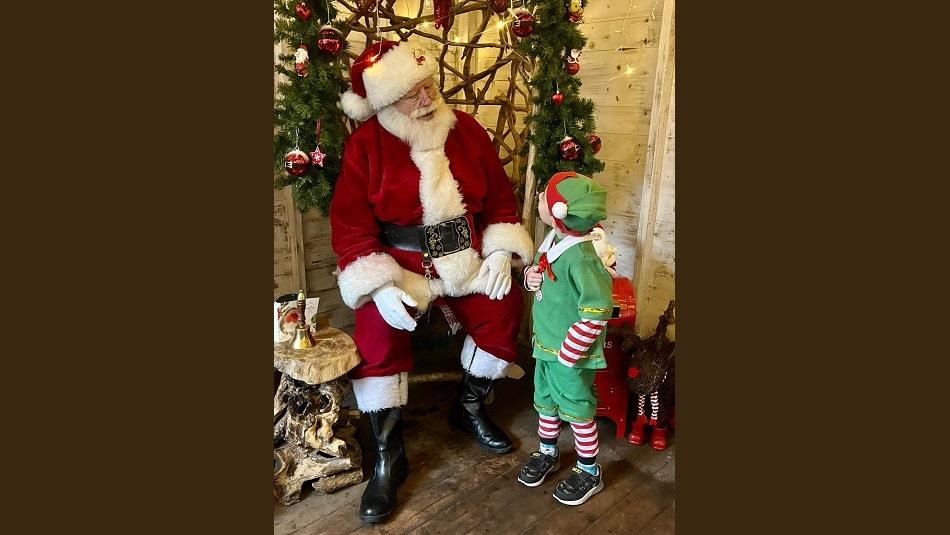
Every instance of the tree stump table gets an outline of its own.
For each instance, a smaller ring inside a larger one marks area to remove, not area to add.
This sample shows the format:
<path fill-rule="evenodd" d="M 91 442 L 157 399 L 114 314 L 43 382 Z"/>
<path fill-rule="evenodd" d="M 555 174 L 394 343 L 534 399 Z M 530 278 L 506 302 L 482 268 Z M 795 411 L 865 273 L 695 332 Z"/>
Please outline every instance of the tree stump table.
<path fill-rule="evenodd" d="M 274 367 L 282 373 L 274 402 L 274 490 L 275 500 L 286 506 L 300 501 L 303 484 L 310 482 L 317 493 L 324 494 L 362 482 L 361 454 L 355 435 L 359 411 L 345 409 L 340 405 L 352 387 L 346 374 L 360 362 L 360 356 L 352 339 L 342 331 L 329 327 L 322 327 L 311 331 L 316 341 L 315 347 L 294 350 L 289 341 L 274 345 Z"/>

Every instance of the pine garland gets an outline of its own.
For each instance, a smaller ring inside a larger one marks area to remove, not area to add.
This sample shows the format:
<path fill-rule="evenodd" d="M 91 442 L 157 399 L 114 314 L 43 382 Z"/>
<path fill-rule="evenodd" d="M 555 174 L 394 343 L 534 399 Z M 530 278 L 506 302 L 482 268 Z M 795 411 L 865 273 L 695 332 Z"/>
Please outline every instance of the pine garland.
<path fill-rule="evenodd" d="M 300 0 L 275 0 L 275 43 L 286 42 L 293 51 L 302 43 L 309 48 L 308 75 L 303 77 L 297 75 L 294 69 L 294 54 L 281 54 L 279 58 L 282 63 L 275 67 L 276 72 L 286 76 L 287 81 L 278 84 L 274 113 L 275 135 L 274 140 L 275 188 L 291 187 L 294 198 L 301 212 L 317 207 L 327 214 L 335 182 L 340 170 L 343 143 L 347 133 L 343 113 L 337 105 L 340 96 L 347 88 L 342 75 L 348 67 L 345 39 L 342 49 L 334 56 L 319 50 L 316 45 L 317 36 L 322 25 L 336 18 L 337 12 L 330 0 L 304 0 L 313 13 L 307 22 L 298 19 L 294 9 Z M 315 125 L 320 120 L 319 148 L 326 156 L 323 166 L 311 165 L 307 173 L 300 177 L 290 176 L 284 169 L 284 156 L 296 147 L 309 154 L 318 144 Z M 345 35 L 343 23 L 330 23 Z"/>
<path fill-rule="evenodd" d="M 524 7 L 534 14 L 535 22 L 532 34 L 521 39 L 517 46 L 518 52 L 534 61 L 534 69 L 529 84 L 532 88 L 534 111 L 527 116 L 526 123 L 530 129 L 528 140 L 536 149 L 532 170 L 537 182 L 537 191 L 542 191 L 550 177 L 556 172 L 571 170 L 590 176 L 604 169 L 604 163 L 593 156 L 588 135 L 595 133 L 594 106 L 592 100 L 579 97 L 580 79 L 567 73 L 564 67 L 565 57 L 572 49 L 583 50 L 587 41 L 575 24 L 568 21 L 567 1 L 551 0 L 526 0 Z M 581 156 L 575 161 L 562 160 L 559 151 L 559 145 L 566 135 L 575 139 L 582 147 Z M 555 106 L 551 98 L 557 88 L 565 96 L 561 106 Z"/>

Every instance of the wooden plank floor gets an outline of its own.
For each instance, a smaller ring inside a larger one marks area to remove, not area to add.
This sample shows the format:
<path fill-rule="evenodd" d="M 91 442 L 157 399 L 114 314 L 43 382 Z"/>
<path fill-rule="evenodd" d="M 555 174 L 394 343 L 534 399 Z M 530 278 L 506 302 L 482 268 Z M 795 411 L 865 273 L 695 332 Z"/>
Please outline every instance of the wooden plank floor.
<path fill-rule="evenodd" d="M 398 491 L 399 507 L 387 524 L 367 525 L 358 520 L 357 507 L 366 482 L 322 497 L 305 490 L 303 500 L 291 506 L 275 506 L 274 534 L 353 534 L 374 533 L 397 534 L 529 533 L 650 534 L 674 534 L 674 497 L 675 443 L 665 452 L 655 452 L 647 446 L 636 447 L 614 437 L 615 427 L 609 420 L 598 419 L 601 447 L 599 459 L 605 474 L 605 489 L 580 507 L 563 506 L 552 498 L 553 489 L 574 462 L 572 435 L 567 427 L 561 435 L 562 469 L 540 487 L 528 488 L 516 481 L 517 472 L 529 453 L 537 448 L 536 415 L 531 405 L 531 362 L 518 361 L 530 372 L 522 380 L 500 380 L 490 410 L 494 419 L 516 439 L 516 450 L 503 456 L 486 453 L 447 423 L 447 413 L 457 385 L 444 382 L 412 385 L 403 429 L 412 473 Z M 364 418 L 359 434 L 360 444 L 372 444 Z M 364 475 L 372 465 L 372 452 L 364 452 Z"/>

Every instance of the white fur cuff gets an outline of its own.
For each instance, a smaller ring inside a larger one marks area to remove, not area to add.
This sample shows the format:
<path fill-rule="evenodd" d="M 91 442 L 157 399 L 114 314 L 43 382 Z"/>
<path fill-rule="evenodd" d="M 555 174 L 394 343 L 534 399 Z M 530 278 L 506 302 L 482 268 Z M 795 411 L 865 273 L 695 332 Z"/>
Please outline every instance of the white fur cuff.
<path fill-rule="evenodd" d="M 403 271 L 401 267 L 392 257 L 384 253 L 373 253 L 358 258 L 346 266 L 338 276 L 338 282 L 342 299 L 346 305 L 355 310 L 371 299 L 370 292 L 390 282 L 398 284 L 402 277 Z"/>
<path fill-rule="evenodd" d="M 530 264 L 533 258 L 534 243 L 521 223 L 495 223 L 487 226 L 482 235 L 482 255 L 485 259 L 492 253 L 498 251 L 504 251 L 516 254 L 521 257 L 525 264 Z"/>
<path fill-rule="evenodd" d="M 508 370 L 511 364 L 477 347 L 471 336 L 466 336 L 461 354 L 461 362 L 463 369 L 473 376 L 492 379 L 499 379 L 507 376 Z"/>
<path fill-rule="evenodd" d="M 403 372 L 394 375 L 379 377 L 368 377 L 351 380 L 358 407 L 362 412 L 374 412 L 384 409 L 402 406 L 406 405 L 408 397 L 408 372 Z"/>

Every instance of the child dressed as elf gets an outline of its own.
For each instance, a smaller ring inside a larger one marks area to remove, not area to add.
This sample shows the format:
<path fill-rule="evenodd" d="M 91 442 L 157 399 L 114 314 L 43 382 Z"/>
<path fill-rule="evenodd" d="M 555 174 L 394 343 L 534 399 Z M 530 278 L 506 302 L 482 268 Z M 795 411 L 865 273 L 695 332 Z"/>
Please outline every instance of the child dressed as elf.
<path fill-rule="evenodd" d="M 525 288 L 536 293 L 532 311 L 534 327 L 533 356 L 536 360 L 534 406 L 539 414 L 540 449 L 532 454 L 519 473 L 519 481 L 530 487 L 540 486 L 548 475 L 560 467 L 557 443 L 562 419 L 570 423 L 574 436 L 577 463 L 568 478 L 557 485 L 553 497 L 566 505 L 581 505 L 603 488 L 601 470 L 595 459 L 599 451 L 597 429 L 594 419 L 597 402 L 593 384 L 595 370 L 607 367 L 603 353 L 604 327 L 612 312 L 612 281 L 592 243 L 591 229 L 606 216 L 606 190 L 587 177 L 571 172 L 561 172 L 554 175 L 539 197 L 538 210 L 541 221 L 554 228 L 542 243 L 532 265 L 524 268 Z"/>

